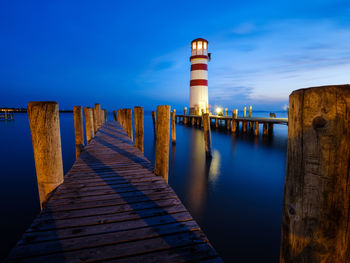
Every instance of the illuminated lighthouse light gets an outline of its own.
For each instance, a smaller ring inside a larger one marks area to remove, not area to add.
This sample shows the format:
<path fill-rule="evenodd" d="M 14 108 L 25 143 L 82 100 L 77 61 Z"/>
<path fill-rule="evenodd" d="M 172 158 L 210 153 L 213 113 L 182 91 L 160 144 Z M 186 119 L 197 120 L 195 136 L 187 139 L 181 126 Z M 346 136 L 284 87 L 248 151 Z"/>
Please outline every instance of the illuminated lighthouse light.
<path fill-rule="evenodd" d="M 190 92 L 190 100 L 189 115 L 199 115 L 203 112 L 209 112 L 208 95 L 208 70 L 207 65 L 209 58 L 207 50 L 208 46 L 208 41 L 199 37 L 191 42 L 191 48 L 192 50 L 190 59 L 191 63 L 191 69 Z"/>

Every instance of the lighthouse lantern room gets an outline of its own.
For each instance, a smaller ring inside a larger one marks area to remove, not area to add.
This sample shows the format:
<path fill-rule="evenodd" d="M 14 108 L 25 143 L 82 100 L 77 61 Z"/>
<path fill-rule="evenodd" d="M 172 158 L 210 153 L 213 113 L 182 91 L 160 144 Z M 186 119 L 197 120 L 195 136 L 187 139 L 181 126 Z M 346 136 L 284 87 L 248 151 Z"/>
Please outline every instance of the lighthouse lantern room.
<path fill-rule="evenodd" d="M 189 115 L 198 115 L 209 112 L 208 95 L 208 71 L 207 64 L 210 59 L 210 53 L 208 53 L 208 41 L 202 38 L 197 38 L 191 42 L 191 55 L 190 59 L 191 65 L 190 91 L 190 98 Z"/>

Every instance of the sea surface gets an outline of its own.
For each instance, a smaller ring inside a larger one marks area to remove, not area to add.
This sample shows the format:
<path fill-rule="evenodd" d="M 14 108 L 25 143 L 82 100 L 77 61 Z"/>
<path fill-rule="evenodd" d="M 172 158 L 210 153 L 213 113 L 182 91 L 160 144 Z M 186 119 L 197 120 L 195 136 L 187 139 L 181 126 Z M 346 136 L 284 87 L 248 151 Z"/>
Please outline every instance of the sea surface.
<path fill-rule="evenodd" d="M 273 136 L 263 137 L 261 124 L 259 137 L 243 134 L 232 134 L 224 129 L 211 128 L 213 157 L 210 163 L 205 159 L 203 132 L 200 128 L 176 124 L 177 144 L 170 146 L 170 161 L 169 183 L 209 238 L 211 243 L 226 262 L 266 263 L 279 262 L 279 253 L 282 203 L 286 160 L 287 136 L 287 125 L 275 125 Z M 0 261 L 6 256 L 40 211 L 30 131 L 27 115 L 23 113 L 15 113 L 15 121 L 0 121 L 0 206 L 1 210 L 0 225 Z M 74 132 L 73 113 L 60 113 L 60 121 L 63 159 L 65 173 L 70 169 L 75 159 Z M 146 111 L 144 120 L 145 130 L 144 146 L 146 157 L 154 164 L 155 148 L 151 113 Z M 268 112 L 254 112 L 253 116 L 268 116 Z M 276 113 L 277 117 L 287 117 L 287 113 Z M 108 119 L 113 120 L 110 113 Z"/>

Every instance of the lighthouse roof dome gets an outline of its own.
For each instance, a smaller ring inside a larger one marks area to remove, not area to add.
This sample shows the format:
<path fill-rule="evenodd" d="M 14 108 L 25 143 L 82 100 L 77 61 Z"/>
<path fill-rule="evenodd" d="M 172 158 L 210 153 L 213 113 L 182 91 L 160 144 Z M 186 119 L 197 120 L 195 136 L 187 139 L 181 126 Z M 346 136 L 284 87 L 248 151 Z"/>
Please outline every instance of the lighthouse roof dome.
<path fill-rule="evenodd" d="M 198 39 L 194 39 L 191 43 L 198 41 L 204 41 L 208 43 L 208 41 L 206 39 L 202 38 L 196 38 Z"/>

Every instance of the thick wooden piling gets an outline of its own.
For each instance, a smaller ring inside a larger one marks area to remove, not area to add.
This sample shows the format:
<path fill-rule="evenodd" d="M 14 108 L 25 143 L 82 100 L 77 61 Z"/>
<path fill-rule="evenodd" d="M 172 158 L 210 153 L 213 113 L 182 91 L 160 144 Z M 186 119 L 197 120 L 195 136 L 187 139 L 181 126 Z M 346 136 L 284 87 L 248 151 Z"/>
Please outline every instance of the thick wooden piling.
<path fill-rule="evenodd" d="M 237 118 L 238 113 L 238 109 L 234 109 L 232 112 L 232 121 L 231 130 L 234 134 L 236 132 L 237 124 L 235 119 Z"/>
<path fill-rule="evenodd" d="M 133 134 L 132 117 L 132 109 L 126 109 L 126 130 L 129 137 L 133 142 Z"/>
<path fill-rule="evenodd" d="M 267 123 L 263 123 L 263 135 L 266 136 L 267 134 Z"/>
<path fill-rule="evenodd" d="M 176 144 L 176 126 L 175 122 L 176 110 L 174 109 L 172 113 L 171 111 L 171 130 L 172 144 Z"/>
<path fill-rule="evenodd" d="M 204 135 L 205 145 L 206 157 L 209 158 L 212 156 L 211 151 L 211 135 L 210 122 L 210 118 L 208 113 L 204 113 L 206 114 L 203 114 L 203 125 Z"/>
<path fill-rule="evenodd" d="M 258 136 L 259 134 L 259 123 L 260 122 L 256 121 L 254 123 L 255 128 L 254 126 L 254 132 L 255 136 Z"/>
<path fill-rule="evenodd" d="M 95 106 L 96 121 L 97 123 L 97 131 L 100 128 L 101 124 L 101 108 L 100 104 L 96 103 L 95 103 L 94 107 Z"/>
<path fill-rule="evenodd" d="M 84 107 L 85 126 L 86 134 L 86 140 L 88 144 L 94 136 L 93 118 L 93 110 L 92 108 Z"/>
<path fill-rule="evenodd" d="M 292 93 L 289 98 L 289 113 L 288 136 L 287 163 L 282 218 L 282 237 L 280 263 L 291 262 L 295 263 L 314 262 L 336 263 L 349 262 L 350 255 L 350 161 L 350 85 L 328 86 L 297 90 Z"/>
<path fill-rule="evenodd" d="M 76 154 L 76 158 L 78 158 L 84 148 L 84 134 L 83 119 L 82 106 L 73 106 L 74 121 L 75 137 L 75 144 Z"/>
<path fill-rule="evenodd" d="M 156 115 L 154 111 L 152 111 L 152 116 L 153 124 L 154 138 L 156 139 L 157 132 L 156 119 Z"/>
<path fill-rule="evenodd" d="M 113 117 L 114 121 L 117 121 L 117 116 L 116 111 L 113 110 Z"/>
<path fill-rule="evenodd" d="M 242 129 L 243 133 L 246 133 L 247 131 L 247 121 L 242 121 Z"/>
<path fill-rule="evenodd" d="M 188 124 L 187 110 L 187 107 L 184 107 L 184 124 Z"/>
<path fill-rule="evenodd" d="M 246 107 L 243 107 L 243 117 L 246 117 Z"/>
<path fill-rule="evenodd" d="M 96 109 L 94 108 L 92 108 L 93 120 L 94 135 L 95 133 L 96 135 L 97 129 L 97 122 Z"/>
<path fill-rule="evenodd" d="M 138 106 L 134 107 L 134 115 L 135 133 L 135 146 L 142 152 L 144 152 L 144 125 L 143 108 L 141 107 L 136 107 Z"/>
<path fill-rule="evenodd" d="M 59 117 L 59 110 L 57 102 L 29 102 L 27 110 L 31 133 L 34 156 L 39 194 L 41 209 L 43 204 L 47 199 L 48 194 L 63 182 L 63 170 Z"/>
<path fill-rule="evenodd" d="M 166 182 L 168 182 L 168 172 L 169 148 L 170 126 L 170 105 L 162 105 L 157 107 L 157 137 L 156 144 L 155 163 L 155 167 L 154 171 L 156 175 L 163 177 Z"/>
<path fill-rule="evenodd" d="M 248 115 L 251 119 L 252 115 L 252 106 L 249 106 L 248 109 Z"/>

